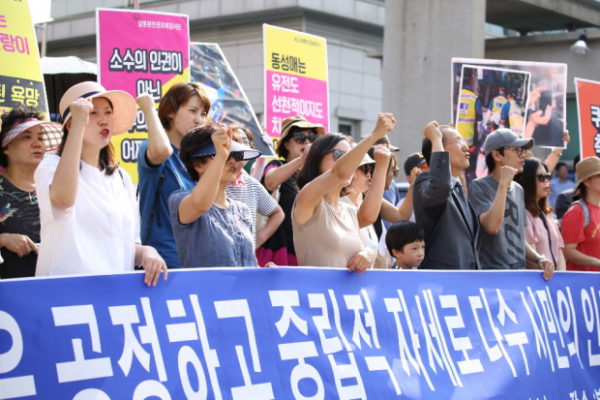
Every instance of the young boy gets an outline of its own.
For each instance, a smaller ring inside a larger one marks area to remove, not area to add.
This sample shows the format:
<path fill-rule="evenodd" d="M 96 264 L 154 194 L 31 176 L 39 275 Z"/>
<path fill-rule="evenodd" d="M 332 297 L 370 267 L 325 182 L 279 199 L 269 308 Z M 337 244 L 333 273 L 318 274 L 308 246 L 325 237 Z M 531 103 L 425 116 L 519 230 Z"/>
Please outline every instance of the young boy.
<path fill-rule="evenodd" d="M 386 245 L 391 256 L 396 258 L 395 264 L 391 269 L 412 269 L 419 266 L 424 259 L 425 249 L 424 233 L 423 229 L 414 222 L 406 221 L 399 221 L 391 226 L 386 235 Z"/>

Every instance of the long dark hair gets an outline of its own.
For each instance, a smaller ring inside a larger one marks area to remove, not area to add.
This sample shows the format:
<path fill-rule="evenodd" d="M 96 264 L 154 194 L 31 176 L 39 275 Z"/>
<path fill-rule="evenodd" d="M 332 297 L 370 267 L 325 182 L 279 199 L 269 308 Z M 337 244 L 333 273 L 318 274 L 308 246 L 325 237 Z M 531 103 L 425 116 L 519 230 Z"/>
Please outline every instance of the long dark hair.
<path fill-rule="evenodd" d="M 542 165 L 547 173 L 548 171 L 547 166 L 540 160 L 536 158 L 530 158 L 525 160 L 525 164 L 522 173 L 517 174 L 515 177 L 515 181 L 523 187 L 524 191 L 525 207 L 533 216 L 538 216 L 539 212 L 541 211 L 547 214 L 551 213 L 554 208 L 547 204 L 547 200 L 548 196 L 543 197 L 537 201 L 537 171 L 540 165 Z"/>
<path fill-rule="evenodd" d="M 301 189 L 307 184 L 317 177 L 321 175 L 320 166 L 321 161 L 325 155 L 327 155 L 337 144 L 343 140 L 347 140 L 346 137 L 341 134 L 335 133 L 331 133 L 320 137 L 313 143 L 308 154 L 305 162 L 298 174 L 296 179 L 298 187 Z"/>
<path fill-rule="evenodd" d="M 584 183 L 583 180 L 576 188 L 574 195 L 572 197 L 574 202 L 575 201 L 582 200 L 586 200 L 587 192 L 587 188 Z"/>
<path fill-rule="evenodd" d="M 107 146 L 106 146 L 100 150 L 99 159 L 99 164 L 101 168 L 107 176 L 111 175 L 118 169 L 119 165 L 112 142 L 109 142 Z M 64 150 L 68 136 L 69 130 L 67 127 L 67 123 L 65 123 L 63 127 L 63 134 L 61 142 L 56 152 L 57 156 L 61 156 Z M 110 105 L 111 109 L 113 109 L 113 105 L 111 101 L 105 97 L 101 97 L 107 100 Z"/>

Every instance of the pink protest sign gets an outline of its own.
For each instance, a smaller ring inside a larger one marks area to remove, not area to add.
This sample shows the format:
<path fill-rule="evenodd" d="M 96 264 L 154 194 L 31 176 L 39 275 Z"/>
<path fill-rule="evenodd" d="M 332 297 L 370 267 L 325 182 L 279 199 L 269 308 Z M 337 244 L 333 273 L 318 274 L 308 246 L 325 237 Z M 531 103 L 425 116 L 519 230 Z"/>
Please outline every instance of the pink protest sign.
<path fill-rule="evenodd" d="M 97 9 L 97 41 L 99 81 L 107 90 L 123 90 L 135 97 L 146 91 L 152 95 L 156 103 L 160 102 L 163 95 L 175 82 L 189 82 L 189 34 L 188 17 L 184 15 L 134 11 L 129 10 Z M 147 129 L 143 113 L 139 109 L 136 122 L 131 131 L 113 138 L 113 144 L 122 166 L 132 177 L 133 181 L 137 184 L 137 153 L 139 145 L 147 136 Z"/>

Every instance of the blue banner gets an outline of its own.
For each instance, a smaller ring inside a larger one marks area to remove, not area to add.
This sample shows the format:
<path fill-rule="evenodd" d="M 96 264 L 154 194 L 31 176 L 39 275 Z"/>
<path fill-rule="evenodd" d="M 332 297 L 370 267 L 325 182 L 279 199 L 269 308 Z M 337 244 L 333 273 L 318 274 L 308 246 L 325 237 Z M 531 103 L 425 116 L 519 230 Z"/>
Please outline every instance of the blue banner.
<path fill-rule="evenodd" d="M 488 272 L 369 271 L 362 275 L 341 270 L 289 268 L 265 269 L 228 269 L 171 271 L 168 279 L 151 288 L 145 286 L 140 273 L 116 275 L 0 281 L 0 399 L 212 399 L 562 399 L 600 399 L 600 273 L 557 273 L 548 283 L 536 271 Z"/>

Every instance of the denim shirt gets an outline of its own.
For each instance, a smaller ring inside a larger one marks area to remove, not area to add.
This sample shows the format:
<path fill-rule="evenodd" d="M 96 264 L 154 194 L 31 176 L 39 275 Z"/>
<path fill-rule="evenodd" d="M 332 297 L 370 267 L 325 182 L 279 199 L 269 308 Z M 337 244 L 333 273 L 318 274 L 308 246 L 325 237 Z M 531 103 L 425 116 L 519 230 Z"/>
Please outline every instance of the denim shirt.
<path fill-rule="evenodd" d="M 230 205 L 227 209 L 218 207 L 213 204 L 209 210 L 194 222 L 184 225 L 179 222 L 178 211 L 180 203 L 191 192 L 178 190 L 172 193 L 168 201 L 172 227 L 177 247 L 177 251 L 182 267 L 187 268 L 220 267 L 256 267 L 257 263 L 254 251 L 254 237 L 250 210 L 245 204 L 228 198 Z"/>

